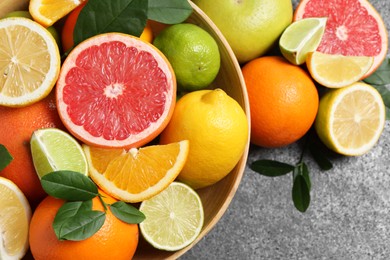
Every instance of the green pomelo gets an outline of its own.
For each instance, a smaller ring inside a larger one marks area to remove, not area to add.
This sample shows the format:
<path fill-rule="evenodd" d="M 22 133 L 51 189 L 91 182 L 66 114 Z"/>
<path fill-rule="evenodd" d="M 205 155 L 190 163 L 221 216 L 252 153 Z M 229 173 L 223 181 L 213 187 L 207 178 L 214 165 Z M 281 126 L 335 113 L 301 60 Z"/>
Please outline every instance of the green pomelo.
<path fill-rule="evenodd" d="M 264 54 L 273 47 L 286 27 L 292 22 L 293 13 L 293 9 L 291 0 L 216 0 L 212 1 L 208 0 L 194 0 L 193 2 L 204 11 L 217 26 L 225 37 L 240 63 L 246 62 Z"/>

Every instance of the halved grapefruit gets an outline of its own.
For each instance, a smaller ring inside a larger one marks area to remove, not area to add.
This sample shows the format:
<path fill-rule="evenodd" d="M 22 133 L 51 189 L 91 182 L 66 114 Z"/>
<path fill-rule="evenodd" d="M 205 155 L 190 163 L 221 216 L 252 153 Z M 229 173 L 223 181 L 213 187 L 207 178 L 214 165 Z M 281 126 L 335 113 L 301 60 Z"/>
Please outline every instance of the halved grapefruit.
<path fill-rule="evenodd" d="M 174 109 L 176 97 L 176 79 L 172 68 L 165 56 L 154 46 L 136 37 L 120 33 L 107 33 L 92 37 L 79 44 L 68 56 L 62 66 L 56 88 L 58 112 L 65 126 L 76 138 L 89 145 L 101 147 L 129 148 L 142 146 L 153 140 L 167 125 Z"/>
<path fill-rule="evenodd" d="M 374 57 L 374 62 L 372 66 L 362 78 L 365 78 L 372 74 L 381 64 L 387 55 L 388 43 L 387 31 L 384 23 L 380 15 L 374 7 L 366 0 L 301 0 L 294 13 L 294 21 L 310 17 L 328 17 L 327 23 L 323 37 L 317 51 L 329 54 L 336 54 L 348 56 L 370 56 Z"/>

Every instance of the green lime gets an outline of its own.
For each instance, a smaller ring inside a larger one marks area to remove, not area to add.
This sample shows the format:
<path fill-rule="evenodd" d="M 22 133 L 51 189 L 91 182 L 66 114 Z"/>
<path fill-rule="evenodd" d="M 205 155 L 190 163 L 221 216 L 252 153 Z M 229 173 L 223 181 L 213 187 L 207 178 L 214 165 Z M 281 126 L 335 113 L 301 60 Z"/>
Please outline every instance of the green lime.
<path fill-rule="evenodd" d="M 220 55 L 218 45 L 212 36 L 205 30 L 194 24 L 183 23 L 173 25 L 163 30 L 155 39 L 153 43 L 167 58 L 171 64 L 175 73 L 177 79 L 179 90 L 187 90 L 191 91 L 203 89 L 209 86 L 218 74 L 220 67 Z"/>
<path fill-rule="evenodd" d="M 34 166 L 40 178 L 45 175 L 51 172 L 61 170 L 69 170 L 79 172 L 85 175 L 88 175 L 88 168 L 85 155 L 79 143 L 70 135 L 68 133 L 56 128 L 47 128 L 34 131 L 30 141 L 31 152 Z"/>
<path fill-rule="evenodd" d="M 299 65 L 303 64 L 305 62 L 307 54 L 316 50 L 320 43 L 325 30 L 327 18 L 306 18 L 295 22 L 288 26 L 281 36 L 279 41 L 279 45 L 281 52 L 285 58 L 291 62 L 292 64 Z"/>
<path fill-rule="evenodd" d="M 187 185 L 179 182 L 172 182 L 165 190 L 151 198 L 142 202 L 140 206 L 139 210 L 145 214 L 146 218 L 140 225 L 140 230 L 143 236 L 150 244 L 156 248 L 168 251 L 174 251 L 179 250 L 187 246 L 197 238 L 203 226 L 204 218 L 204 213 L 201 199 L 195 191 Z"/>

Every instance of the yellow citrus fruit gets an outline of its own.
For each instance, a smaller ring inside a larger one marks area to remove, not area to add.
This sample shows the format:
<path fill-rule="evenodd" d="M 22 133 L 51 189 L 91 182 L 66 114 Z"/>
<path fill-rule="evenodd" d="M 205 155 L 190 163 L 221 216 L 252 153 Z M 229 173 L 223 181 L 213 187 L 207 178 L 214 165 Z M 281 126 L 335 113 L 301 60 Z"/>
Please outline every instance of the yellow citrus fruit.
<path fill-rule="evenodd" d="M 364 83 L 358 82 L 346 87 L 331 90 L 321 97 L 318 114 L 315 123 L 315 128 L 320 138 L 327 147 L 336 152 L 345 155 L 354 156 L 363 154 L 369 151 L 377 142 L 383 130 L 385 121 L 385 107 L 380 94 L 374 87 Z"/>
<path fill-rule="evenodd" d="M 39 24 L 27 18 L 19 17 L 13 17 L 11 18 L 5 18 L 0 20 L 0 72 L 2 76 L 0 80 L 0 105 L 11 106 L 26 106 L 44 98 L 48 95 L 54 86 L 58 77 L 61 63 L 58 45 L 50 32 Z"/>
<path fill-rule="evenodd" d="M 109 206 L 107 207 L 104 224 L 96 233 L 87 239 L 79 241 L 62 240 L 58 240 L 53 228 L 53 221 L 59 209 L 66 201 L 47 196 L 38 206 L 34 212 L 30 224 L 29 235 L 30 249 L 35 260 L 42 260 L 55 259 L 59 260 L 80 259 L 91 259 L 110 260 L 108 259 L 125 260 L 132 259 L 137 247 L 139 239 L 139 230 L 137 224 L 129 224 L 122 221 L 112 214 Z M 104 211 L 103 205 L 98 197 L 92 198 L 92 210 Z M 103 201 L 107 204 L 114 204 L 117 200 L 100 191 L 99 192 L 102 196 Z"/>
<path fill-rule="evenodd" d="M 169 184 L 173 182 L 185 164 L 188 155 L 189 147 L 189 142 L 186 140 L 165 145 L 154 145 L 141 148 L 133 148 L 128 151 L 121 149 L 99 148 L 84 145 L 83 147 L 88 161 L 90 177 L 97 183 L 102 190 L 114 197 L 123 201 L 130 202 L 139 202 L 149 198 L 157 194 L 166 188 Z"/>
<path fill-rule="evenodd" d="M 185 139 L 189 140 L 190 144 L 188 159 L 183 169 L 177 179 L 196 189 L 214 184 L 227 175 L 234 167 L 240 159 L 243 154 L 248 140 L 249 124 L 244 111 L 238 103 L 221 89 L 214 90 L 201 90 L 188 93 L 179 99 L 176 105 L 173 115 L 169 124 L 160 135 L 160 142 L 163 144 L 174 142 Z"/>
<path fill-rule="evenodd" d="M 333 88 L 345 87 L 361 79 L 370 69 L 374 61 L 374 57 L 362 56 L 348 56 L 332 54 L 327 54 L 319 52 L 312 52 L 307 55 L 306 61 L 308 70 L 315 81 L 326 87 Z"/>
<path fill-rule="evenodd" d="M 29 11 L 34 20 L 46 27 L 48 27 L 52 25 L 59 20 L 64 17 L 79 5 L 83 2 L 79 0 L 30 0 L 29 5 Z"/>
<path fill-rule="evenodd" d="M 0 231 L 0 259 L 22 259 L 29 247 L 28 236 L 29 225 L 31 216 L 31 208 L 26 198 L 20 189 L 11 181 L 5 178 L 0 177 Z"/>
<path fill-rule="evenodd" d="M 245 65 L 242 70 L 248 93 L 251 115 L 251 142 L 256 145 L 264 147 L 280 147 L 288 145 L 300 139 L 311 127 L 315 119 L 318 108 L 319 98 L 317 90 L 314 83 L 307 72 L 298 66 L 292 64 L 282 57 L 276 56 L 266 56 L 252 60 Z"/>

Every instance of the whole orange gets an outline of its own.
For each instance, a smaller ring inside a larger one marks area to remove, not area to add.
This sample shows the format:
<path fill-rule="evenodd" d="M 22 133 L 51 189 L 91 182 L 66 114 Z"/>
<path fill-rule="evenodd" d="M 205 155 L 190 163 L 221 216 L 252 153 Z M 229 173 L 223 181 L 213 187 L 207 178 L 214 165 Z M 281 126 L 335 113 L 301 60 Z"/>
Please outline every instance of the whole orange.
<path fill-rule="evenodd" d="M 309 130 L 313 123 L 316 116 L 319 104 L 319 98 L 317 89 L 309 75 L 305 70 L 298 66 L 292 64 L 283 58 L 278 56 L 265 56 L 252 60 L 243 66 L 242 70 L 248 93 L 251 115 L 251 142 L 259 146 L 272 148 L 286 146 L 300 139 Z"/>
<path fill-rule="evenodd" d="M 48 196 L 38 206 L 34 212 L 30 223 L 29 240 L 31 252 L 35 260 L 58 260 L 62 259 L 66 260 L 73 259 L 104 259 L 127 260 L 132 259 L 138 245 L 139 235 L 138 225 L 125 223 L 114 216 L 107 206 L 106 218 L 104 223 L 100 230 L 90 237 L 84 240 L 78 241 L 73 241 L 67 240 L 61 241 L 57 239 L 52 225 L 56 214 L 59 208 L 64 204 L 63 200 L 58 199 Z M 104 211 L 103 206 L 98 197 L 95 197 L 92 201 L 94 210 Z M 103 200 L 108 204 L 113 204 L 116 200 L 103 192 L 99 191 L 103 196 Z"/>
<path fill-rule="evenodd" d="M 0 106 L 0 144 L 4 145 L 13 157 L 11 163 L 0 172 L 0 175 L 13 181 L 22 191 L 30 202 L 33 209 L 41 200 L 47 196 L 43 190 L 33 164 L 30 149 L 29 141 L 34 130 L 41 128 L 51 127 L 64 128 L 57 112 L 54 94 L 50 94 L 49 96 L 42 100 L 29 106 L 17 108 L 12 108 Z"/>

